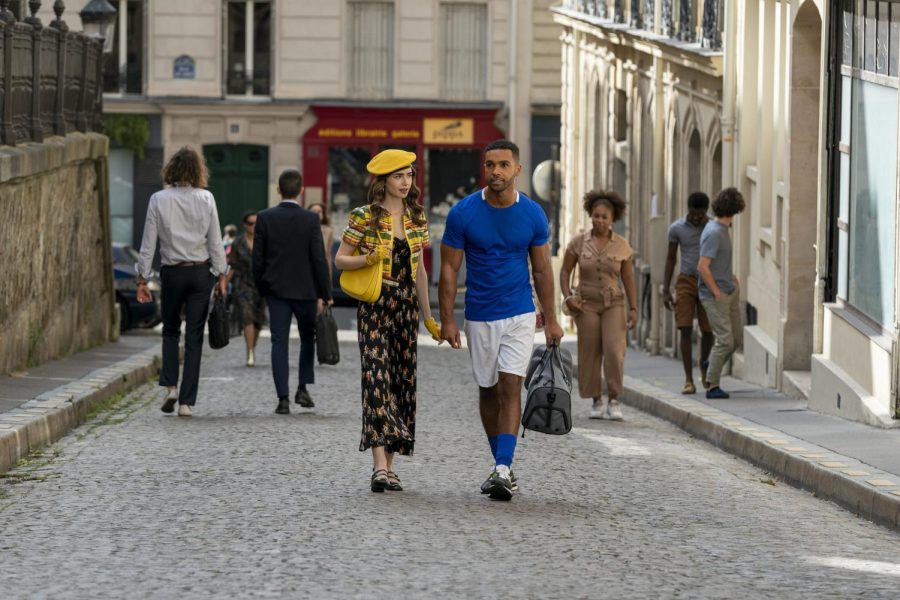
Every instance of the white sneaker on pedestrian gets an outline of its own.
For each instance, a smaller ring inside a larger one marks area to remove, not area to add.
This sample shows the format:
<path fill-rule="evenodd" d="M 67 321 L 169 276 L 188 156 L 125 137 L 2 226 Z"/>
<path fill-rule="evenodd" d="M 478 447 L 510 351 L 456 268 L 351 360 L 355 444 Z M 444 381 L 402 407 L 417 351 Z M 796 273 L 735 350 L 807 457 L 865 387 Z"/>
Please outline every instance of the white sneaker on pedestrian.
<path fill-rule="evenodd" d="M 590 413 L 589 418 L 592 419 L 603 419 L 607 417 L 605 417 L 607 406 L 606 400 L 601 398 L 594 400 Z"/>
<path fill-rule="evenodd" d="M 192 417 L 192 411 L 191 406 L 184 404 L 180 404 L 178 412 L 178 416 L 183 417 Z"/>
<path fill-rule="evenodd" d="M 608 404 L 605 418 L 609 420 L 616 421 L 623 421 L 623 415 L 621 409 L 620 404 L 618 400 L 610 400 Z"/>
<path fill-rule="evenodd" d="M 254 367 L 255 365 L 255 349 L 248 350 L 246 365 L 248 367 Z"/>

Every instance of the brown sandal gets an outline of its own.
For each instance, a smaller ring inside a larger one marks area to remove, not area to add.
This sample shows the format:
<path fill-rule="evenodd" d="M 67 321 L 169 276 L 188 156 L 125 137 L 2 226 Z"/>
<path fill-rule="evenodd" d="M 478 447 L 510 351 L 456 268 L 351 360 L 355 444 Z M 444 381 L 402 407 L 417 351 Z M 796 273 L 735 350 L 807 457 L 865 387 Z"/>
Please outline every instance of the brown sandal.
<path fill-rule="evenodd" d="M 693 382 L 686 382 L 683 387 L 681 393 L 687 395 L 696 393 L 696 388 Z"/>
<path fill-rule="evenodd" d="M 403 491 L 400 479 L 394 471 L 388 469 L 387 473 L 388 487 L 387 489 L 391 491 Z"/>
<path fill-rule="evenodd" d="M 371 492 L 383 493 L 390 486 L 387 477 L 387 471 L 383 469 L 373 470 L 371 478 Z"/>

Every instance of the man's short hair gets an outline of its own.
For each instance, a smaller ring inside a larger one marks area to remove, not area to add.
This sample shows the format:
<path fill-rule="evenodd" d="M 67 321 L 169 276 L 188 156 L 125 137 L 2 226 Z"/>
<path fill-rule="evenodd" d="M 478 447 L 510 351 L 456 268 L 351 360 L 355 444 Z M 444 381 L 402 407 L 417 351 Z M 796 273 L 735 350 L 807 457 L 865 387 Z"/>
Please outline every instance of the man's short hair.
<path fill-rule="evenodd" d="M 507 150 L 511 151 L 515 160 L 519 161 L 520 152 L 518 147 L 514 142 L 504 139 L 498 139 L 500 140 L 495 140 L 487 144 L 484 149 L 485 154 L 490 151 L 495 150 Z"/>
<path fill-rule="evenodd" d="M 287 169 L 280 174 L 278 181 L 278 186 L 281 196 L 286 199 L 294 199 L 298 197 L 302 188 L 302 176 L 298 170 L 294 169 Z"/>
<path fill-rule="evenodd" d="M 742 212 L 746 205 L 742 195 L 735 187 L 730 187 L 722 190 L 717 196 L 712 205 L 713 212 L 716 217 L 731 217 Z"/>
<path fill-rule="evenodd" d="M 695 191 L 689 195 L 687 203 L 689 209 L 704 210 L 708 210 L 710 204 L 710 200 L 707 194 L 701 191 Z"/>

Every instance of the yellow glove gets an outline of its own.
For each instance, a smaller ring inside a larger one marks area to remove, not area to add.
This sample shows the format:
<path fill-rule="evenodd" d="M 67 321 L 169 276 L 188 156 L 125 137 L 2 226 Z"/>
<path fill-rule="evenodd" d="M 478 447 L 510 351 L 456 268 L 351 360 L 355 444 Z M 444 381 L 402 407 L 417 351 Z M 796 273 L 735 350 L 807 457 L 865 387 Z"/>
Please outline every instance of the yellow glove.
<path fill-rule="evenodd" d="M 441 333 L 441 328 L 440 326 L 433 317 L 425 320 L 424 325 L 435 341 L 442 342 Z"/>
<path fill-rule="evenodd" d="M 366 263 L 370 266 L 380 261 L 389 256 L 390 251 L 388 247 L 382 245 L 378 245 L 370 253 L 366 255 Z"/>

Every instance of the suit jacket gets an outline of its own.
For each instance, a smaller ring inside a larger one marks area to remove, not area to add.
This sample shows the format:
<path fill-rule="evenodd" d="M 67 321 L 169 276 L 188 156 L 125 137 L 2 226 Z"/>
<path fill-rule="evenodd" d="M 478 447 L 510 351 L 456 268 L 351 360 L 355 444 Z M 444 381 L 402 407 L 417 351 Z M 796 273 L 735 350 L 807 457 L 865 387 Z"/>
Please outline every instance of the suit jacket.
<path fill-rule="evenodd" d="M 328 265 L 325 256 L 319 216 L 292 202 L 284 201 L 278 205 L 257 213 L 252 263 L 253 276 L 260 295 L 299 300 L 332 299 Z"/>

